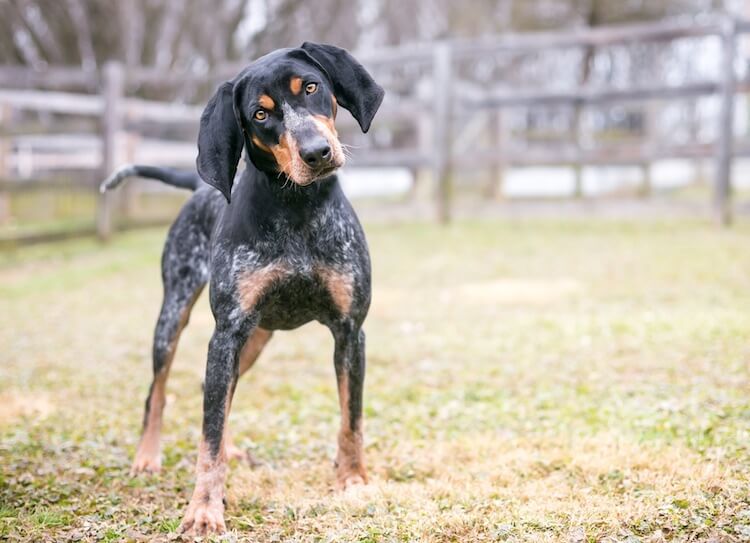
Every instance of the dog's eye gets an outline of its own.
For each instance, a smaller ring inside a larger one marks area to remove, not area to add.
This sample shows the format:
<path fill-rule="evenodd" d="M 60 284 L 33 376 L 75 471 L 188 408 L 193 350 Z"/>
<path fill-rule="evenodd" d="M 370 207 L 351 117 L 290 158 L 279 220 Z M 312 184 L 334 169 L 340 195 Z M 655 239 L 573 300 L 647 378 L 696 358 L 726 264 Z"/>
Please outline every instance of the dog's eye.
<path fill-rule="evenodd" d="M 254 118 L 259 121 L 263 121 L 267 119 L 267 115 L 266 111 L 262 110 L 257 110 L 254 114 Z"/>
<path fill-rule="evenodd" d="M 317 91 L 318 85 L 317 83 L 307 83 L 305 87 L 306 94 L 310 95 L 311 94 L 315 93 Z"/>

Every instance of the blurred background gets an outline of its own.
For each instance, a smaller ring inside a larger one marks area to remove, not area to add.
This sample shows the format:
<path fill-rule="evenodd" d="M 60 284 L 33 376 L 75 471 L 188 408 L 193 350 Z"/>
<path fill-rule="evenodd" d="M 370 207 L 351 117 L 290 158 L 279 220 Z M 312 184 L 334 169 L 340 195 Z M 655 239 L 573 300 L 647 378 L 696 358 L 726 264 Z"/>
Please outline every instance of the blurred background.
<path fill-rule="evenodd" d="M 353 158 L 342 176 L 347 191 L 365 215 L 386 219 L 411 218 L 449 220 L 452 215 L 706 215 L 728 225 L 734 212 L 746 211 L 750 146 L 747 99 L 750 49 L 742 16 L 750 16 L 750 1 L 736 0 L 476 0 L 468 6 L 446 0 L 320 0 L 121 0 L 2 0 L 0 6 L 0 244 L 5 247 L 94 233 L 107 238 L 112 230 L 168 222 L 185 196 L 150 182 L 133 183 L 123 192 L 99 199 L 95 184 L 122 163 L 133 162 L 194 168 L 197 119 L 217 83 L 232 77 L 251 60 L 276 48 L 300 45 L 305 40 L 333 43 L 352 50 L 387 90 L 387 99 L 369 135 L 360 134 L 347 113 L 339 121 L 343 141 L 354 147 Z"/>

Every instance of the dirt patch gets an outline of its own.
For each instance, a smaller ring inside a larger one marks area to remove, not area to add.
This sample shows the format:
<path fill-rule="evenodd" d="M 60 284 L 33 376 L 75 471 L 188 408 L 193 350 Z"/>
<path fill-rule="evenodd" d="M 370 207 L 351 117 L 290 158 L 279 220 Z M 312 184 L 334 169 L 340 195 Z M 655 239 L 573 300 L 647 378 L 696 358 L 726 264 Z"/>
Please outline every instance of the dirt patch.
<path fill-rule="evenodd" d="M 0 425 L 10 424 L 24 418 L 36 420 L 40 420 L 46 417 L 55 410 L 54 406 L 47 395 L 41 392 L 35 391 L 6 391 L 0 395 Z"/>

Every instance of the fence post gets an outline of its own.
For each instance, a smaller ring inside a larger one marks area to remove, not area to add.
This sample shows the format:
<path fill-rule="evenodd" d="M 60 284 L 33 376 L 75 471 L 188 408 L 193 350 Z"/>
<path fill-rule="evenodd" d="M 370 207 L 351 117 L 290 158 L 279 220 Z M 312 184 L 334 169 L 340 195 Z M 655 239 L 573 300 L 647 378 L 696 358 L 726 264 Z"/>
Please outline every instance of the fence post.
<path fill-rule="evenodd" d="M 577 154 L 576 161 L 573 166 L 574 182 L 574 198 L 578 199 L 582 198 L 584 194 L 583 181 L 583 164 L 580 162 L 583 148 L 581 120 L 582 114 L 582 104 L 578 101 L 574 107 L 574 121 L 573 119 L 574 129 L 575 148 Z"/>
<path fill-rule="evenodd" d="M 433 56 L 433 70 L 435 99 L 434 118 L 434 140 L 433 157 L 435 173 L 435 179 L 437 183 L 437 209 L 439 222 L 443 224 L 449 223 L 451 219 L 452 181 L 452 142 L 451 133 L 452 111 L 452 55 L 450 45 L 444 41 L 435 46 Z"/>
<path fill-rule="evenodd" d="M 11 152 L 10 139 L 4 135 L 0 135 L 0 180 L 7 181 L 10 176 L 10 158 Z M 5 224 L 11 221 L 11 204 L 10 200 L 11 196 L 9 191 L 0 190 L 0 225 Z M 12 109 L 8 105 L 0 104 L 0 128 L 8 127 L 11 122 Z"/>
<path fill-rule="evenodd" d="M 642 120 L 643 124 L 643 140 L 647 148 L 652 148 L 658 144 L 658 138 L 655 133 L 656 126 L 655 119 L 657 112 L 653 102 L 648 102 L 645 106 L 643 112 L 644 116 Z M 641 173 L 641 184 L 638 191 L 638 196 L 645 199 L 651 197 L 653 192 L 653 174 L 651 161 L 643 160 L 639 166 Z"/>
<path fill-rule="evenodd" d="M 719 118 L 719 132 L 716 155 L 716 175 L 714 191 L 714 198 L 715 216 L 718 223 L 723 226 L 729 226 L 732 221 L 732 182 L 731 184 L 734 132 L 735 78 L 734 64 L 736 56 L 736 46 L 737 24 L 734 19 L 728 19 L 723 23 L 722 34 L 722 54 L 720 92 L 721 106 Z"/>
<path fill-rule="evenodd" d="M 422 161 L 419 164 L 410 169 L 413 177 L 412 184 L 407 195 L 407 199 L 411 201 L 421 201 L 424 197 L 425 189 L 429 190 L 435 185 L 431 178 L 433 171 L 431 164 L 425 165 Z M 416 121 L 416 131 L 417 147 L 420 157 L 430 157 L 433 147 L 433 140 L 432 119 L 430 115 L 418 115 Z M 430 196 L 428 191 L 427 198 L 429 200 Z"/>
<path fill-rule="evenodd" d="M 486 195 L 490 200 L 498 200 L 502 198 L 504 193 L 505 157 L 504 156 L 506 151 L 504 148 L 505 143 L 504 138 L 503 111 L 500 107 L 489 113 L 489 139 L 494 153 L 493 158 L 490 162 L 490 167 L 489 178 Z"/>
<path fill-rule="evenodd" d="M 122 127 L 122 100 L 124 93 L 124 68 L 119 62 L 108 62 L 103 66 L 102 79 L 102 86 L 103 108 L 101 120 L 101 168 L 100 179 L 104 179 L 113 171 L 117 164 L 118 140 L 118 135 Z M 115 207 L 115 197 L 113 192 L 100 194 L 98 199 L 96 227 L 98 237 L 105 242 L 111 236 L 113 228 L 113 215 Z"/>

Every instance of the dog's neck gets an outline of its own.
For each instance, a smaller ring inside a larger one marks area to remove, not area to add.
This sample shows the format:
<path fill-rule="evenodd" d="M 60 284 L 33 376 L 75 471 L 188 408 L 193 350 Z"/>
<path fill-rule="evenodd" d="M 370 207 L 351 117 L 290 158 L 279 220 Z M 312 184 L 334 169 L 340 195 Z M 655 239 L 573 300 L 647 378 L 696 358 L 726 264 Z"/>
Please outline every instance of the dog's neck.
<path fill-rule="evenodd" d="M 301 186 L 282 175 L 262 173 L 256 181 L 262 183 L 270 195 L 279 201 L 285 203 L 314 204 L 321 203 L 329 197 L 332 191 L 338 183 L 338 179 L 335 173 L 328 177 L 314 182 L 306 186 Z"/>
<path fill-rule="evenodd" d="M 250 162 L 243 173 L 242 177 L 232 195 L 232 207 L 244 210 L 242 214 L 249 212 L 256 216 L 264 216 L 270 213 L 279 216 L 287 216 L 293 220 L 309 216 L 316 213 L 327 205 L 343 196 L 338 179 L 335 174 L 306 186 L 299 186 L 287 178 L 271 172 L 261 171 Z"/>

